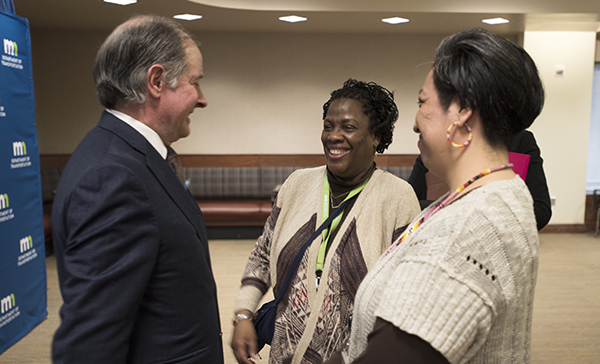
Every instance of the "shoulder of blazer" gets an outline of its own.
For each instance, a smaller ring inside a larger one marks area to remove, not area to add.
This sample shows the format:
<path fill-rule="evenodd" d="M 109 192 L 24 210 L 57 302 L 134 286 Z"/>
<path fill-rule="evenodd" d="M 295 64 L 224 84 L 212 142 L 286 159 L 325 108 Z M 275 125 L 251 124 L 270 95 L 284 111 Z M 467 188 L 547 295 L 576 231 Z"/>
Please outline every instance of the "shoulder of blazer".
<path fill-rule="evenodd" d="M 166 162 L 145 138 L 137 131 L 127 124 L 108 112 L 104 111 L 100 120 L 98 127 L 106 130 L 112 133 L 130 146 L 144 155 L 146 166 L 176 205 L 183 211 L 189 222 L 194 225 L 199 235 L 204 239 L 206 238 L 199 208 L 190 194 L 181 184 Z"/>
<path fill-rule="evenodd" d="M 98 127 L 106 130 L 118 137 L 135 149 L 144 154 L 147 154 L 148 148 L 151 144 L 147 141 L 145 137 L 129 125 L 107 111 L 104 111 L 98 124 Z"/>

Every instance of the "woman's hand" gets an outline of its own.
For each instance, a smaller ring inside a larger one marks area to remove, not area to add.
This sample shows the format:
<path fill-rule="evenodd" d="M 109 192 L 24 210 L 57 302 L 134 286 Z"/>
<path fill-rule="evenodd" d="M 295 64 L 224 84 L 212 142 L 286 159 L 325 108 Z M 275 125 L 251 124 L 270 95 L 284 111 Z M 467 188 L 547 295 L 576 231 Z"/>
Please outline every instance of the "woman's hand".
<path fill-rule="evenodd" d="M 256 357 L 257 337 L 252 321 L 248 319 L 244 319 L 235 324 L 232 339 L 231 346 L 238 363 L 245 364 L 250 364 L 254 363 L 250 359 Z"/>

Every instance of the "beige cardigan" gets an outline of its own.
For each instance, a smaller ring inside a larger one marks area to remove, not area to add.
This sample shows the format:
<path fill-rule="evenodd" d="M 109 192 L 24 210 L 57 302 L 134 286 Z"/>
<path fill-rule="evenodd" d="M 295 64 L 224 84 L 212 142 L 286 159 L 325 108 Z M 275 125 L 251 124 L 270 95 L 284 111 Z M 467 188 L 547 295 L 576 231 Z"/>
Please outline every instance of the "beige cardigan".
<path fill-rule="evenodd" d="M 373 264 L 404 228 L 420 211 L 419 205 L 411 186 L 392 174 L 376 169 L 341 225 L 329 249 L 326 259 L 319 289 L 316 289 L 315 270 L 318 251 L 322 239 L 318 236 L 307 250 L 290 287 L 279 306 L 271 352 L 270 363 L 279 363 L 293 355 L 292 363 L 310 363 L 325 360 L 348 339 L 354 297 L 359 284 Z M 277 292 L 292 262 L 300 248 L 321 223 L 322 195 L 323 183 L 327 169 L 323 166 L 295 171 L 286 181 L 279 192 L 276 204 L 263 232 L 249 258 L 233 311 L 244 309 L 254 312 L 261 298 L 272 284 Z"/>

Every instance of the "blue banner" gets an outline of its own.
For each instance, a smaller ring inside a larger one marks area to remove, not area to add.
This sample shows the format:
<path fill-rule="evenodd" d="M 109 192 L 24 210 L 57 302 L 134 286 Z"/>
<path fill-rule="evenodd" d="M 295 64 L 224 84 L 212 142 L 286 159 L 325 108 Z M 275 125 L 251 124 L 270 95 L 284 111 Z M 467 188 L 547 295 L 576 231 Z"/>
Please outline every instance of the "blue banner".
<path fill-rule="evenodd" d="M 45 251 L 39 156 L 35 120 L 35 111 L 29 25 L 27 20 L 10 13 L 0 11 L 0 40 L 1 44 L 0 77 L 0 354 L 23 337 L 48 316 L 47 309 Z"/>
<path fill-rule="evenodd" d="M 15 14 L 14 4 L 12 0 L 0 0 L 0 10 L 2 10 L 11 13 Z"/>

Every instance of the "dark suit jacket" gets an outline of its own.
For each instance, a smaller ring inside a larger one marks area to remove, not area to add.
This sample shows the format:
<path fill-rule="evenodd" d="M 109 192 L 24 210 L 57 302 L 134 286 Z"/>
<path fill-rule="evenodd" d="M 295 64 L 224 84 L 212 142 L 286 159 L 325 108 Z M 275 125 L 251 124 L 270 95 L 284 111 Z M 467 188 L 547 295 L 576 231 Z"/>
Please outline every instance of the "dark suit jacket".
<path fill-rule="evenodd" d="M 98 126 L 87 135 L 72 155 L 62 175 L 53 204 L 53 235 L 61 290 L 64 301 L 61 311 L 62 322 L 54 337 L 53 348 L 53 363 L 223 363 L 223 353 L 215 284 L 212 272 L 203 217 L 195 201 L 181 184 L 168 164 L 142 135 L 109 113 L 104 112 Z"/>

